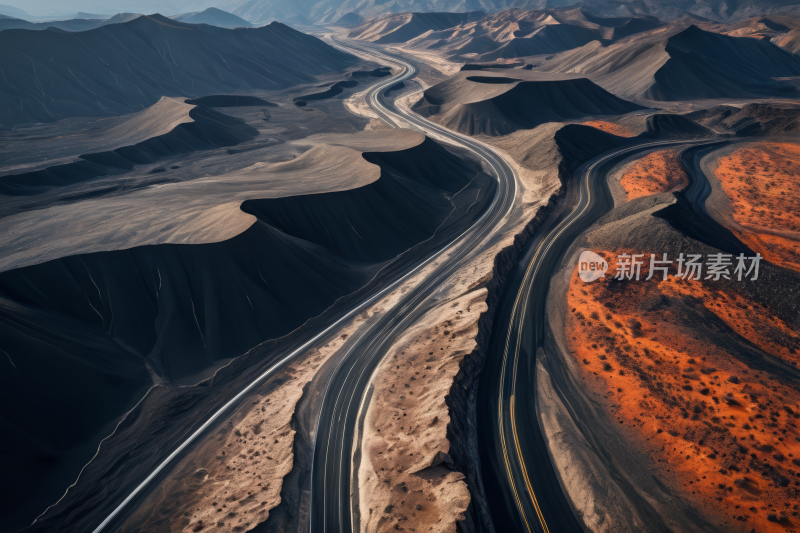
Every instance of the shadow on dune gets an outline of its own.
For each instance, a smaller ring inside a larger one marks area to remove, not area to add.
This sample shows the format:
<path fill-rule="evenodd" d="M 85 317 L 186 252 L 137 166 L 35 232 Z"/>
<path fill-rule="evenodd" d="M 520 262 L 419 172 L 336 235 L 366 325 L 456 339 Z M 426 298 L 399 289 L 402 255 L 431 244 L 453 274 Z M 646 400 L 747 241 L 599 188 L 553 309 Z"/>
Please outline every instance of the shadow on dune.
<path fill-rule="evenodd" d="M 67 257 L 28 267 L 0 273 L 0 333 L 4 339 L 0 378 L 4 454 L 0 458 L 5 477 L 4 492 L 13 489 L 2 501 L 3 529 L 19 528 L 58 498 L 93 454 L 104 429 L 128 409 L 147 386 L 198 374 L 220 361 L 243 354 L 260 343 L 286 335 L 329 308 L 337 300 L 362 288 L 392 259 L 432 236 L 454 210 L 454 195 L 468 188 L 488 189 L 491 182 L 477 164 L 463 160 L 428 138 L 420 146 L 396 152 L 364 154 L 364 158 L 380 167 L 380 178 L 371 184 L 347 191 L 244 202 L 241 209 L 258 217 L 256 224 L 232 239 L 214 244 L 186 245 L 163 244 Z"/>

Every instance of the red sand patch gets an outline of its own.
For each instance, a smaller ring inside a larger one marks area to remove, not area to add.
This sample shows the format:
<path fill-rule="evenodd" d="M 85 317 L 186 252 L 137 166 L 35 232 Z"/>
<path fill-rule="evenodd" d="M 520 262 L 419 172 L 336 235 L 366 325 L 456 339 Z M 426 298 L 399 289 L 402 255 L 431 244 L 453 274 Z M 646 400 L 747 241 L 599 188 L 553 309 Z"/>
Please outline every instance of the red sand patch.
<path fill-rule="evenodd" d="M 786 231 L 800 233 L 800 217 L 796 216 L 800 208 L 800 188 L 798 188 L 800 152 L 800 145 L 788 143 L 762 143 L 740 149 L 720 159 L 716 175 L 732 204 L 734 220 L 751 233 L 739 234 L 740 238 L 754 250 L 759 252 L 771 262 L 800 272 L 800 243 L 790 238 L 773 235 L 769 231 Z"/>
<path fill-rule="evenodd" d="M 689 305 L 705 307 L 740 334 L 772 355 L 796 363 L 799 336 L 766 310 L 712 283 L 655 278 L 650 281 L 612 281 L 617 252 L 603 254 L 611 266 L 608 279 L 585 284 L 574 273 L 568 295 L 569 314 L 566 331 L 569 349 L 585 372 L 582 378 L 633 441 L 650 456 L 660 477 L 724 528 L 739 523 L 757 531 L 800 530 L 798 507 L 800 496 L 800 392 L 747 365 L 699 334 L 676 298 Z"/>
<path fill-rule="evenodd" d="M 636 136 L 636 133 L 627 127 L 607 121 L 588 121 L 582 123 L 582 125 L 589 126 L 614 135 L 627 138 Z"/>
<path fill-rule="evenodd" d="M 627 169 L 620 182 L 627 194 L 629 200 L 658 193 L 677 191 L 689 185 L 688 177 L 677 161 L 678 152 L 674 150 L 660 150 L 649 154 L 637 160 Z"/>

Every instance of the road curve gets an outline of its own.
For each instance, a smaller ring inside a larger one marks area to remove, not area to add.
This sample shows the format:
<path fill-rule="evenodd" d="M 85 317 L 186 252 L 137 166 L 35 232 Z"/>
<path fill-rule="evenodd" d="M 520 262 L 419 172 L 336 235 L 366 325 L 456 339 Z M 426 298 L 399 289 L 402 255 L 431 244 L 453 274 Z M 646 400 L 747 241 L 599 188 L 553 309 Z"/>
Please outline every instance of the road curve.
<path fill-rule="evenodd" d="M 545 308 L 551 278 L 573 240 L 613 206 L 605 175 L 620 161 L 638 152 L 666 146 L 691 144 L 684 141 L 661 141 L 634 144 L 608 152 L 584 164 L 576 173 L 577 182 L 568 194 L 566 206 L 550 215 L 525 251 L 499 308 L 488 359 L 478 398 L 478 426 L 487 430 L 478 432 L 483 480 L 497 531 L 558 532 L 583 531 L 562 491 L 536 417 L 535 368 L 536 355 L 543 345 L 545 329 Z M 696 145 L 708 144 L 708 140 L 690 143 Z"/>
<path fill-rule="evenodd" d="M 469 150 L 485 161 L 498 177 L 497 193 L 492 203 L 479 220 L 438 253 L 426 260 L 426 264 L 446 251 L 451 252 L 432 273 L 383 316 L 353 345 L 331 377 L 321 404 L 317 427 L 311 477 L 311 495 L 309 528 L 311 532 L 328 532 L 347 533 L 352 531 L 358 510 L 353 508 L 355 500 L 351 495 L 353 445 L 358 415 L 368 389 L 372 374 L 384 355 L 397 338 L 432 307 L 430 296 L 444 281 L 478 253 L 481 245 L 498 227 L 510 211 L 516 195 L 516 185 L 514 173 L 501 158 L 495 155 L 490 148 L 410 113 L 399 110 L 383 100 L 382 95 L 386 88 L 417 75 L 416 67 L 403 59 L 358 45 L 335 42 L 336 46 L 349 51 L 355 49 L 360 55 L 368 55 L 380 62 L 393 64 L 404 69 L 400 75 L 370 89 L 366 95 L 368 104 L 387 124 L 397 127 L 399 117 L 419 130 Z"/>

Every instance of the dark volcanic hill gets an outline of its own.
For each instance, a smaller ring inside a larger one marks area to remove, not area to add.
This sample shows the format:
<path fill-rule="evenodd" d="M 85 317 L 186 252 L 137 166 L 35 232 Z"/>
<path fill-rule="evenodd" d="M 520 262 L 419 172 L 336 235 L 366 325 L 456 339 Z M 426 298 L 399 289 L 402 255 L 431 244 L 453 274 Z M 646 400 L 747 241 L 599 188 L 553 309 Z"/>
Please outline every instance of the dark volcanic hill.
<path fill-rule="evenodd" d="M 259 28 L 224 29 L 206 25 L 184 24 L 157 14 L 76 34 L 11 30 L 0 32 L 0 68 L 4 76 L 0 79 L 0 124 L 11 125 L 29 122 L 45 122 L 72 116 L 93 116 L 129 113 L 141 110 L 155 103 L 163 96 L 193 97 L 257 89 L 274 90 L 313 80 L 313 76 L 342 69 L 356 61 L 353 57 L 338 51 L 319 40 L 278 23 Z"/>
<path fill-rule="evenodd" d="M 580 48 L 564 52 L 553 57 L 542 66 L 541 70 L 565 73 L 582 73 L 616 95 L 629 98 L 641 98 L 660 101 L 767 96 L 794 97 L 794 85 L 773 78 L 800 76 L 800 57 L 789 53 L 769 42 L 753 38 L 735 37 L 704 31 L 693 25 L 686 27 L 678 25 L 665 35 L 663 31 L 648 32 L 611 45 L 594 42 Z"/>
<path fill-rule="evenodd" d="M 423 116 L 430 117 L 451 129 L 468 134 L 506 135 L 520 129 L 529 129 L 543 123 L 576 119 L 594 115 L 608 115 L 628 113 L 642 107 L 620 99 L 586 79 L 539 80 L 528 81 L 510 76 L 522 76 L 525 71 L 509 70 L 506 76 L 488 72 L 463 71 L 449 79 L 426 90 L 423 98 L 412 107 Z"/>
<path fill-rule="evenodd" d="M 173 17 L 173 19 L 181 22 L 195 24 L 207 24 L 223 28 L 230 28 L 251 27 L 252 25 L 240 17 L 219 9 L 212 7 L 200 12 L 189 13 Z"/>

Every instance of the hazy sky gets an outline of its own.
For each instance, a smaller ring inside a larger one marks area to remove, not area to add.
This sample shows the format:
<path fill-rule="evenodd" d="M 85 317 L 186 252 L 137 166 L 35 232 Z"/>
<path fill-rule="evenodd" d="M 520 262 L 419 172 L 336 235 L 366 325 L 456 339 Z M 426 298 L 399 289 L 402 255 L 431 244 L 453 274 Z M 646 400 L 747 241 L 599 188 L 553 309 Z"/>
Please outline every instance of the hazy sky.
<path fill-rule="evenodd" d="M 34 16 L 50 16 L 67 15 L 82 12 L 104 14 L 115 14 L 119 12 L 134 12 L 147 14 L 158 12 L 166 15 L 201 10 L 211 6 L 224 7 L 244 3 L 245 0 L 239 2 L 228 0 L 73 0 L 0 0 L 0 5 L 6 5 L 18 8 Z"/>

